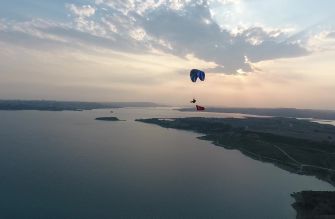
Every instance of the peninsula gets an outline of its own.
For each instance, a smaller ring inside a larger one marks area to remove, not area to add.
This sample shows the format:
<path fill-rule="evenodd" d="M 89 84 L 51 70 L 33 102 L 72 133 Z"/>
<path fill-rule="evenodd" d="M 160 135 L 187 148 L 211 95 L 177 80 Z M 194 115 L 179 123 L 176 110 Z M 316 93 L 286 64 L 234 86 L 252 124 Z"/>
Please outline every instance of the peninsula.
<path fill-rule="evenodd" d="M 272 163 L 281 168 L 294 173 L 315 176 L 320 179 L 328 182 L 335 186 L 335 126 L 317 123 L 306 120 L 301 120 L 293 118 L 270 117 L 264 118 L 251 117 L 241 118 L 212 118 L 192 117 L 190 118 L 177 118 L 161 119 L 157 118 L 147 119 L 138 119 L 137 121 L 158 125 L 162 127 L 194 131 L 204 135 L 198 138 L 211 141 L 216 145 L 229 149 L 236 149 L 248 156 L 260 161 Z M 335 192 L 313 191 L 301 191 L 290 195 L 297 201 L 292 205 L 297 212 L 297 219 L 318 218 L 335 218 Z"/>
<path fill-rule="evenodd" d="M 257 118 L 253 117 L 241 118 L 212 118 L 193 117 L 189 118 L 184 118 L 162 119 L 157 118 L 147 119 L 138 119 L 137 121 L 154 124 L 167 128 L 188 130 L 203 134 L 200 139 L 212 141 L 215 145 L 224 147 L 228 149 L 236 149 L 248 156 L 264 162 L 270 162 L 285 170 L 299 174 L 311 175 L 335 185 L 335 127 L 331 125 L 321 124 L 313 122 L 291 118 L 282 118 L 278 117 L 270 118 Z"/>
<path fill-rule="evenodd" d="M 308 109 L 286 108 L 244 108 L 222 107 L 206 107 L 206 112 L 227 113 L 236 113 L 253 115 L 264 116 L 284 117 L 303 118 L 309 118 L 327 120 L 335 120 L 335 110 Z M 194 111 L 194 108 L 180 108 L 179 111 Z"/>

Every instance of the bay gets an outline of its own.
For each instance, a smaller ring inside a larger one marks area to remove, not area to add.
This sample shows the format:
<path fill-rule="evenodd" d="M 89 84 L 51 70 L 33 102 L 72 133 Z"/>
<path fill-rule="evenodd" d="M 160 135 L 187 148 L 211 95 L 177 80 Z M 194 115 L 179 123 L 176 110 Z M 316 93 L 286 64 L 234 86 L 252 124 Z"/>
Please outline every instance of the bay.
<path fill-rule="evenodd" d="M 228 150 L 214 145 L 209 142 L 197 139 L 200 135 L 192 132 L 162 128 L 158 126 L 136 122 L 135 119 L 157 117 L 164 118 L 194 116 L 221 117 L 241 117 L 241 114 L 182 112 L 166 107 L 160 108 L 127 108 L 115 109 L 112 115 L 109 110 L 97 110 L 77 112 L 7 111 L 0 111 L 0 218 L 156 218 L 295 218 L 295 212 L 291 205 L 293 201 L 289 194 L 303 190 L 335 190 L 331 185 L 313 177 L 294 174 L 283 170 L 271 164 L 254 160 L 235 150 Z M 101 116 L 115 116 L 124 121 L 111 122 L 94 120 Z"/>

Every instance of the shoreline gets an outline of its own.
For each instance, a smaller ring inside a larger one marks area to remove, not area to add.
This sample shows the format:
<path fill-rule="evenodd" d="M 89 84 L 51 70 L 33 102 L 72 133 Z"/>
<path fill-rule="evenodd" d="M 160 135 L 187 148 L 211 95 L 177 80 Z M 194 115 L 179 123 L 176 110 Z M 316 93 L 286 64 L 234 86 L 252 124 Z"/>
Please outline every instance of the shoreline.
<path fill-rule="evenodd" d="M 229 149 L 237 149 L 247 156 L 259 161 L 272 163 L 282 169 L 296 174 L 314 176 L 335 186 L 335 141 L 335 127 L 330 125 L 319 124 L 308 121 L 289 118 L 247 118 L 243 119 L 225 118 L 213 118 L 189 117 L 183 118 L 160 119 L 156 118 L 148 119 L 138 119 L 135 121 L 158 125 L 165 128 L 171 128 L 191 131 L 204 135 L 197 138 L 211 142 L 215 145 Z M 285 131 L 278 130 L 278 123 L 287 128 Z M 295 127 L 290 130 L 288 128 L 293 122 Z"/>

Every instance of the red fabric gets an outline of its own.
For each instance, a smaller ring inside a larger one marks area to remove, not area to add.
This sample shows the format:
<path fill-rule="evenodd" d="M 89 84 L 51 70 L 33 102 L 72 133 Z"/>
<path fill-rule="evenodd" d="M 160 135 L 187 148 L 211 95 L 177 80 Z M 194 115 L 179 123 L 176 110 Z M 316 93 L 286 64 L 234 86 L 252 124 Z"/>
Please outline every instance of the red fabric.
<path fill-rule="evenodd" d="M 197 105 L 196 104 L 196 109 L 199 111 L 205 110 L 205 107 L 204 107 Z"/>

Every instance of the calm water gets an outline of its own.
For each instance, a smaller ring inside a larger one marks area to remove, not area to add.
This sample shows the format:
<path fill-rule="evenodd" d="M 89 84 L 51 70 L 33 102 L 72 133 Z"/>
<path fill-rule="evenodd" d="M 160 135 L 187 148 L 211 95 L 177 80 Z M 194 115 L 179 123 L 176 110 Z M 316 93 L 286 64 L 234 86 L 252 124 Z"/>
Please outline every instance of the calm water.
<path fill-rule="evenodd" d="M 209 142 L 196 139 L 199 135 L 191 132 L 162 128 L 158 126 L 135 122 L 134 118 L 199 116 L 198 113 L 180 112 L 165 108 L 142 109 L 138 108 L 116 109 L 112 115 L 108 110 L 98 110 L 79 112 L 52 112 L 20 111 L 14 112 L 0 111 L 0 218 L 55 218 L 59 219 L 80 218 L 88 219 L 129 218 L 295 218 L 295 212 L 291 206 L 293 200 L 289 194 L 300 190 L 335 190 L 332 186 L 313 177 L 296 175 L 280 169 L 271 164 L 259 162 L 247 157 L 235 150 L 228 150 L 213 145 Z M 115 115 L 126 122 L 113 122 L 95 121 L 94 117 Z M 200 113 L 201 116 L 232 116 L 233 114 Z"/>

